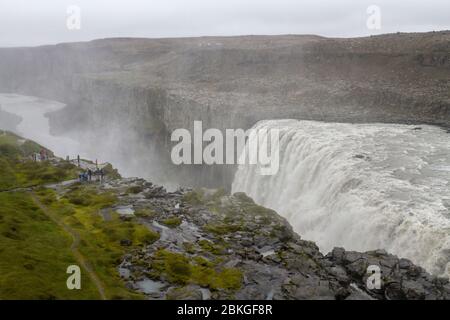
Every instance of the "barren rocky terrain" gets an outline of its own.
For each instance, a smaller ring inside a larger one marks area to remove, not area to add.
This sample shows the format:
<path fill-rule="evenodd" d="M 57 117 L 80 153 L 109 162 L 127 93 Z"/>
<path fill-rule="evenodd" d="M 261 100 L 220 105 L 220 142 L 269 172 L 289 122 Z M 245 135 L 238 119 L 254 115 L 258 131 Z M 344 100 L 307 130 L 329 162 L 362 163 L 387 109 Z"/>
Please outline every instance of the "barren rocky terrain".
<path fill-rule="evenodd" d="M 434 300 L 449 299 L 450 290 L 448 279 L 433 276 L 407 259 L 401 259 L 382 250 L 378 250 L 362 253 L 336 248 L 327 255 L 323 255 L 315 243 L 303 240 L 292 229 L 291 225 L 274 211 L 259 206 L 243 193 L 227 194 L 222 190 L 180 190 L 171 193 L 142 179 L 114 180 L 102 186 L 102 190 L 117 190 L 120 203 L 133 209 L 140 222 L 157 232 L 161 237 L 151 245 L 136 249 L 125 255 L 119 270 L 128 288 L 142 292 L 150 299 L 242 299 L 271 300 L 335 299 L 364 300 L 429 299 Z M 371 274 L 366 271 L 370 265 L 380 267 L 382 283 L 378 289 L 371 289 L 366 285 Z M 125 190 L 135 190 L 134 194 L 126 194 Z"/>

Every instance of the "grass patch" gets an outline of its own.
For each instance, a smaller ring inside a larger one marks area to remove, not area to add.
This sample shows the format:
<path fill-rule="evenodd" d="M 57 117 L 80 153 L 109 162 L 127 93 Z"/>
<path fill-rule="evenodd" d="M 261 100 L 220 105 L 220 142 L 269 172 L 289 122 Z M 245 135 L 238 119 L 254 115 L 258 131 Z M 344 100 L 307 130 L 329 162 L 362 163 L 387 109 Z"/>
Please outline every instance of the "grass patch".
<path fill-rule="evenodd" d="M 75 179 L 79 169 L 64 160 L 57 163 L 32 161 L 30 155 L 39 151 L 42 147 L 30 141 L 26 141 L 12 134 L 0 131 L 0 191 L 32 186 L 41 186 L 35 189 L 35 193 L 53 216 L 77 233 L 80 238 L 78 249 L 90 263 L 104 285 L 107 297 L 111 299 L 141 299 L 144 295 L 128 290 L 119 275 L 117 267 L 122 257 L 127 251 L 151 243 L 159 239 L 159 234 L 134 221 L 122 221 L 117 214 L 112 214 L 109 220 L 105 222 L 99 212 L 102 208 L 109 208 L 117 203 L 117 196 L 111 192 L 99 193 L 93 186 L 77 184 L 68 187 L 68 191 L 62 198 L 52 190 L 45 188 L 41 185 Z M 0 193 L 0 299 L 100 299 L 98 292 L 85 270 L 82 269 L 81 290 L 68 290 L 66 284 L 68 276 L 66 272 L 68 266 L 78 264 L 71 249 L 73 241 L 72 236 L 60 226 L 52 221 L 34 202 L 30 194 L 22 192 Z M 131 240 L 132 246 L 125 248 L 119 244 L 124 239 Z"/>
<path fill-rule="evenodd" d="M 94 209 L 102 209 L 107 208 L 113 206 L 117 203 L 117 197 L 113 192 L 98 193 L 96 189 L 90 186 L 77 185 L 72 188 L 72 190 L 65 194 L 64 198 L 68 200 L 68 202 L 74 205 L 82 207 L 91 207 Z"/>
<path fill-rule="evenodd" d="M 14 134 L 0 131 L 0 191 L 54 183 L 75 179 L 78 174 L 78 169 L 72 164 L 62 161 L 57 164 L 52 164 L 48 161 L 42 162 L 36 162 L 31 159 L 31 155 L 42 149 L 42 147 L 31 141 L 22 139 Z M 49 150 L 47 153 L 52 154 Z"/>
<path fill-rule="evenodd" d="M 70 250 L 72 238 L 46 217 L 34 203 L 27 193 L 0 193 L 0 299 L 98 299 L 99 295 L 87 274 L 82 271 L 81 290 L 68 290 L 66 285 L 67 275 L 66 270 L 69 265 L 77 264 Z"/>
<path fill-rule="evenodd" d="M 137 217 L 144 218 L 154 218 L 157 214 L 155 211 L 147 208 L 142 208 L 144 209 L 139 209 L 135 211 L 134 215 Z"/>
<path fill-rule="evenodd" d="M 203 240 L 198 241 L 198 245 L 202 248 L 202 250 L 209 252 L 215 255 L 222 255 L 226 253 L 226 250 L 224 246 L 217 244 L 214 243 L 210 241 L 206 240 L 203 239 Z"/>
<path fill-rule="evenodd" d="M 189 258 L 181 254 L 171 252 L 160 248 L 154 255 L 151 265 L 151 276 L 158 278 L 162 277 L 175 284 L 180 285 L 195 284 L 215 290 L 222 289 L 233 291 L 239 289 L 242 284 L 242 273 L 239 269 L 233 268 L 222 268 L 215 266 L 215 264 L 201 257 Z"/>
<path fill-rule="evenodd" d="M 190 191 L 183 196 L 183 201 L 188 203 L 192 205 L 199 205 L 203 204 L 203 192 L 201 191 Z"/>
<path fill-rule="evenodd" d="M 236 232 L 242 230 L 242 224 L 224 223 L 217 222 L 217 223 L 208 224 L 202 227 L 207 231 L 217 235 L 223 235 Z"/>
<path fill-rule="evenodd" d="M 143 192 L 144 189 L 143 186 L 131 186 L 133 187 L 129 187 L 126 191 L 127 194 L 138 194 L 142 192 Z"/>
<path fill-rule="evenodd" d="M 62 199 L 51 206 L 52 210 L 58 213 L 65 223 L 77 231 L 82 240 L 79 249 L 91 263 L 93 267 L 105 285 L 107 297 L 114 299 L 129 299 L 142 298 L 142 295 L 133 292 L 126 288 L 117 271 L 117 266 L 120 262 L 123 256 L 127 251 L 137 247 L 152 243 L 159 239 L 159 234 L 143 225 L 139 224 L 133 219 L 130 221 L 122 221 L 117 213 L 111 213 L 111 219 L 105 222 L 98 212 L 101 208 L 105 208 L 113 205 L 117 202 L 115 195 L 110 193 L 97 193 L 88 186 L 75 188 Z M 120 245 L 121 240 L 130 240 L 132 245 L 126 248 Z"/>
<path fill-rule="evenodd" d="M 171 218 L 166 219 L 162 221 L 161 222 L 161 223 L 171 228 L 175 228 L 182 224 L 182 219 L 178 217 L 173 217 Z"/>

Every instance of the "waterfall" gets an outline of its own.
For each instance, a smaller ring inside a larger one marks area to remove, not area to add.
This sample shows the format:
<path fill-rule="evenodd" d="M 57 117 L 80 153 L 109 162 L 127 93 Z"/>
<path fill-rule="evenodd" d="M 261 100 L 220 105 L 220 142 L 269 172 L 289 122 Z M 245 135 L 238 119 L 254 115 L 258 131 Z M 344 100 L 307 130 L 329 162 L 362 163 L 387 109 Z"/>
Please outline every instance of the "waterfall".
<path fill-rule="evenodd" d="M 343 247 L 349 250 L 363 251 L 381 249 L 411 260 L 435 274 L 448 276 L 450 267 L 450 135 L 441 128 L 430 126 L 417 127 L 406 125 L 384 124 L 348 124 L 290 120 L 273 120 L 258 122 L 253 129 L 274 128 L 280 129 L 280 168 L 277 174 L 263 177 L 255 165 L 243 165 L 237 170 L 232 187 L 232 192 L 245 192 L 261 205 L 274 209 L 286 218 L 304 239 L 315 241 L 325 253 L 336 247 Z"/>

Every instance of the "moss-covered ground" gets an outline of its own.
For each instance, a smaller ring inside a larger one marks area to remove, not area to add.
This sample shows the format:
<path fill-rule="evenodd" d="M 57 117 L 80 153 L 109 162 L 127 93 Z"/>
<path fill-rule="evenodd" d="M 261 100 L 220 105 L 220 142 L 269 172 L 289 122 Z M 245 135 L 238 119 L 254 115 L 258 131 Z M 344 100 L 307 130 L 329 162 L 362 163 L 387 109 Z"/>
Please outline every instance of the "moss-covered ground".
<path fill-rule="evenodd" d="M 233 268 L 218 267 L 217 261 L 211 261 L 199 256 L 193 257 L 189 257 L 180 253 L 176 253 L 161 249 L 154 254 L 150 270 L 150 276 L 160 279 L 162 277 L 175 284 L 182 285 L 195 284 L 215 290 L 219 289 L 232 290 L 236 290 L 241 287 L 242 279 L 242 273 L 239 269 Z"/>
<path fill-rule="evenodd" d="M 40 151 L 42 147 L 35 143 L 29 140 L 25 140 L 11 133 L 0 131 L 0 191 L 2 191 L 39 185 L 55 183 L 76 178 L 78 173 L 76 166 L 64 161 L 54 164 L 48 161 L 42 162 L 38 162 L 32 161 L 32 155 Z"/>
<path fill-rule="evenodd" d="M 33 142 L 24 140 L 13 134 L 0 131 L 0 299 L 100 299 L 100 292 L 85 270 L 81 271 L 81 290 L 68 290 L 66 283 L 69 276 L 66 272 L 69 265 L 79 265 L 74 249 L 74 245 L 89 264 L 104 287 L 105 295 L 107 299 L 140 299 L 144 296 L 128 290 L 118 274 L 117 267 L 122 257 L 127 251 L 157 240 L 159 235 L 133 220 L 123 221 L 116 213 L 111 212 L 106 219 L 100 214 L 100 210 L 112 207 L 118 201 L 114 192 L 98 192 L 93 185 L 74 184 L 66 188 L 62 194 L 43 186 L 72 179 L 77 176 L 77 168 L 63 161 L 34 162 L 31 157 L 34 152 L 38 152 L 42 147 Z M 127 247 L 120 245 L 124 238 L 132 243 Z M 33 191 L 26 191 L 17 188 L 34 187 Z M 74 237 L 68 230 L 75 232 L 77 240 L 75 245 Z"/>

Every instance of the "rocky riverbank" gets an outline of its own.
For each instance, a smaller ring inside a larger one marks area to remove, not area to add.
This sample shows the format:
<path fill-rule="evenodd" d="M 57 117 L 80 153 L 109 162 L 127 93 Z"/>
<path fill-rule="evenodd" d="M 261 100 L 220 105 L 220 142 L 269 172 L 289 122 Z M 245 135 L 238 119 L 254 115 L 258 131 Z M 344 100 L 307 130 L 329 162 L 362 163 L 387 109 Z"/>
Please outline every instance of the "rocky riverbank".
<path fill-rule="evenodd" d="M 94 299 L 99 297 L 113 299 L 262 299 L 450 299 L 450 285 L 448 279 L 437 278 L 405 259 L 400 259 L 381 250 L 363 253 L 350 252 L 338 247 L 326 255 L 321 253 L 315 243 L 301 239 L 286 220 L 273 211 L 258 205 L 244 193 L 228 194 L 222 190 L 205 189 L 168 191 L 143 179 L 124 179 L 108 165 L 106 181 L 79 182 L 75 179 L 81 168 L 59 158 L 41 162 L 32 161 L 31 155 L 43 148 L 35 143 L 6 132 L 0 132 L 0 198 L 0 258 L 3 262 L 0 299 Z M 83 290 L 67 291 L 65 269 L 72 264 L 81 264 L 91 277 L 83 278 Z M 370 290 L 368 284 L 368 268 L 379 271 L 381 283 L 378 289 Z M 30 290 L 22 290 L 24 282 Z"/>
<path fill-rule="evenodd" d="M 257 205 L 244 194 L 229 195 L 220 190 L 179 190 L 175 192 L 168 192 L 163 188 L 141 179 L 117 179 L 97 186 L 99 192 L 115 192 L 118 196 L 118 204 L 113 208 L 101 210 L 105 220 L 111 212 L 119 212 L 123 221 L 134 219 L 159 234 L 159 239 L 152 244 L 132 249 L 126 254 L 118 267 L 118 271 L 129 289 L 144 293 L 148 299 L 346 299 L 450 299 L 450 285 L 448 280 L 431 275 L 408 260 L 399 258 L 381 250 L 359 253 L 337 248 L 327 255 L 322 254 L 314 243 L 303 240 L 292 229 L 288 222 L 275 212 Z M 368 290 L 366 283 L 370 274 L 366 271 L 370 265 L 380 267 L 382 283 L 380 289 Z M 132 246 L 131 239 L 121 239 L 122 246 Z"/>

